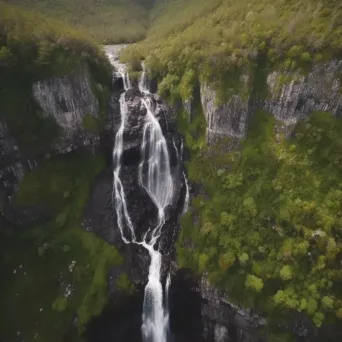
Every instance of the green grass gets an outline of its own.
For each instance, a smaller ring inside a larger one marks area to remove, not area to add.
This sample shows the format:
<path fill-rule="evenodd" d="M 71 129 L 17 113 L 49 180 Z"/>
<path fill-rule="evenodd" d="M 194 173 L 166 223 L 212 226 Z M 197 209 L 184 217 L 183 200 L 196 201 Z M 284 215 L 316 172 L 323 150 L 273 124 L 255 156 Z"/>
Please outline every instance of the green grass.
<path fill-rule="evenodd" d="M 20 186 L 16 201 L 18 205 L 46 205 L 55 212 L 55 217 L 52 221 L 21 229 L 10 235 L 1 236 L 0 261 L 0 269 L 5 281 L 0 284 L 0 328 L 6 340 L 14 341 L 24 339 L 25 341 L 60 342 L 69 331 L 76 313 L 78 317 L 77 326 L 80 334 L 86 323 L 92 316 L 100 314 L 107 300 L 107 272 L 109 268 L 122 263 L 122 258 L 116 249 L 91 233 L 86 232 L 80 227 L 84 205 L 88 197 L 90 182 L 104 166 L 103 155 L 82 154 L 72 154 L 43 163 L 36 171 L 25 176 Z M 65 287 L 69 283 L 73 288 L 72 294 L 65 300 Z M 72 272 L 68 269 L 73 261 L 76 262 Z M 20 331 L 20 339 L 16 334 Z"/>

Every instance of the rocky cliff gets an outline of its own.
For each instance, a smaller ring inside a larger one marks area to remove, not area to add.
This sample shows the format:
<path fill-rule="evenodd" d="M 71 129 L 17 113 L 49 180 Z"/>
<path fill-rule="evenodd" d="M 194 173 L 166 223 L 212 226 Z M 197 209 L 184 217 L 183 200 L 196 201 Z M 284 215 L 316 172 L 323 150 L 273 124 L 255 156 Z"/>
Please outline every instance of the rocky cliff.
<path fill-rule="evenodd" d="M 342 116 L 342 99 L 341 84 L 342 62 L 336 60 L 324 64 L 316 65 L 305 75 L 298 72 L 273 71 L 267 75 L 267 94 L 265 100 L 254 99 L 250 96 L 242 96 L 241 93 L 233 92 L 228 103 L 218 104 L 219 100 L 215 91 L 205 84 L 201 84 L 201 100 L 207 123 L 207 136 L 208 142 L 214 142 L 220 137 L 225 136 L 234 137 L 240 139 L 246 137 L 250 117 L 255 109 L 260 109 L 268 112 L 273 115 L 276 119 L 288 125 L 293 125 L 299 120 L 304 118 L 314 111 L 324 111 L 333 113 L 337 117 Z M 248 77 L 244 76 L 241 82 L 244 83 L 244 88 L 248 88 Z"/>
<path fill-rule="evenodd" d="M 43 117 L 52 117 L 55 121 L 60 129 L 61 134 L 55 150 L 69 149 L 83 141 L 84 145 L 90 140 L 99 136 L 93 132 L 87 132 L 84 121 L 87 116 L 98 120 L 100 116 L 99 102 L 93 91 L 94 84 L 92 84 L 90 74 L 88 68 L 83 68 L 80 71 L 70 75 L 52 78 L 33 84 L 32 89 L 33 96 L 37 103 L 43 111 Z"/>
<path fill-rule="evenodd" d="M 11 205 L 11 197 L 20 181 L 27 172 L 31 172 L 40 162 L 53 156 L 65 154 L 75 150 L 90 146 L 94 147 L 99 145 L 100 135 L 100 130 L 87 129 L 86 120 L 100 121 L 101 113 L 98 100 L 94 93 L 89 69 L 85 67 L 67 76 L 55 77 L 34 83 L 32 87 L 32 95 L 36 103 L 42 111 L 42 117 L 52 119 L 57 125 L 59 134 L 50 145 L 43 146 L 38 153 L 27 158 L 22 152 L 15 136 L 10 130 L 4 118 L 0 123 L 0 144 L 1 148 L 0 163 L 0 204 L 2 219 L 17 224 L 25 224 L 32 213 L 23 216 L 17 211 L 13 212 Z"/>

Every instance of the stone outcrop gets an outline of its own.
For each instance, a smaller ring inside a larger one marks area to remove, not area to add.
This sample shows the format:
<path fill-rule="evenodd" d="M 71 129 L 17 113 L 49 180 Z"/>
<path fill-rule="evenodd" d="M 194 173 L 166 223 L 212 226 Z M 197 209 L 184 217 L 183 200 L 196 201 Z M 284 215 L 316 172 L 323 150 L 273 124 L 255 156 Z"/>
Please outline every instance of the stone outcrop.
<path fill-rule="evenodd" d="M 227 103 L 217 105 L 217 93 L 206 84 L 202 84 L 200 89 L 201 101 L 207 124 L 207 135 L 208 143 L 214 143 L 216 139 L 224 136 L 242 139 L 246 136 L 248 128 L 248 121 L 253 112 L 258 109 L 266 111 L 273 115 L 276 119 L 281 121 L 287 125 L 294 125 L 297 121 L 305 118 L 314 111 L 321 111 L 330 112 L 338 117 L 342 117 L 342 86 L 341 82 L 342 68 L 342 61 L 330 61 L 332 62 L 316 65 L 305 76 L 297 72 L 274 71 L 267 75 L 267 83 L 268 93 L 265 100 L 261 100 L 243 96 L 237 93 L 232 95 Z"/>
<path fill-rule="evenodd" d="M 62 129 L 62 133 L 63 137 L 69 138 L 83 130 L 83 119 L 87 114 L 95 118 L 99 118 L 99 104 L 97 99 L 92 90 L 89 72 L 87 68 L 83 68 L 80 72 L 70 75 L 52 78 L 33 84 L 33 95 L 36 101 L 42 109 L 44 116 L 52 116 L 56 122 Z"/>
<path fill-rule="evenodd" d="M 230 101 L 224 104 L 218 105 L 217 102 L 218 101 L 216 92 L 207 85 L 203 84 L 200 89 L 200 94 L 203 111 L 207 122 L 207 139 L 208 143 L 212 143 L 216 141 L 217 138 L 227 136 L 241 139 L 245 137 L 247 129 L 247 123 L 250 110 L 248 103 L 238 95 L 232 95 Z"/>
<path fill-rule="evenodd" d="M 287 73 L 275 71 L 268 75 L 267 81 L 269 92 L 269 97 L 265 100 L 264 109 L 272 114 L 277 119 L 287 124 L 297 123 L 295 122 L 306 117 L 313 111 L 321 111 L 330 112 L 339 117 L 342 116 L 342 101 L 341 82 L 338 76 L 342 74 L 342 61 L 332 61 L 332 62 L 314 66 L 312 70 L 305 76 L 301 75 L 297 72 L 291 73 Z"/>
<path fill-rule="evenodd" d="M 200 295 L 201 301 L 201 314 L 204 326 L 204 335 L 207 340 L 218 342 L 241 341 L 263 341 L 265 339 L 261 330 L 266 324 L 265 319 L 257 314 L 248 309 L 240 308 L 229 301 L 227 294 L 223 291 L 211 286 L 206 278 L 202 277 L 199 281 L 199 285 L 197 289 Z"/>

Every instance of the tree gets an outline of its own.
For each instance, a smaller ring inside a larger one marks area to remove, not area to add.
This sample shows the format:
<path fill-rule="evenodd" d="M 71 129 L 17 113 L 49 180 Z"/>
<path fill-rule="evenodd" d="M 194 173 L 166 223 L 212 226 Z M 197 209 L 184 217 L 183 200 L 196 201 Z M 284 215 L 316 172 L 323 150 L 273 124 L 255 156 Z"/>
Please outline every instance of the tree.
<path fill-rule="evenodd" d="M 15 59 L 14 57 L 8 48 L 4 46 L 3 45 L 0 49 L 0 66 L 6 67 L 10 67 L 14 65 L 15 63 Z"/>
<path fill-rule="evenodd" d="M 231 252 L 228 252 L 220 256 L 219 261 L 220 268 L 226 270 L 232 266 L 235 263 L 236 259 L 235 254 Z"/>
<path fill-rule="evenodd" d="M 204 254 L 206 253 L 201 253 L 199 257 L 198 264 L 199 270 L 200 272 L 204 272 L 205 271 L 208 264 L 209 259 L 208 255 Z"/>
<path fill-rule="evenodd" d="M 245 287 L 253 290 L 257 292 L 260 292 L 264 286 L 263 281 L 262 279 L 250 274 L 248 274 L 245 283 Z"/>
<path fill-rule="evenodd" d="M 308 314 L 312 315 L 313 314 L 314 314 L 317 309 L 317 302 L 314 298 L 310 298 L 308 301 L 307 310 L 306 310 Z"/>
<path fill-rule="evenodd" d="M 314 323 L 318 328 L 321 327 L 322 324 L 324 320 L 324 314 L 320 312 L 316 312 L 313 317 L 313 321 Z"/>
<path fill-rule="evenodd" d="M 285 300 L 285 294 L 283 290 L 278 290 L 276 294 L 273 297 L 274 302 L 279 305 L 280 304 L 282 304 Z"/>
<path fill-rule="evenodd" d="M 328 296 L 324 296 L 321 301 L 322 302 L 322 306 L 327 309 L 333 309 L 334 303 L 334 302 L 333 298 L 332 298 Z"/>
<path fill-rule="evenodd" d="M 286 281 L 291 279 L 292 277 L 292 271 L 290 266 L 289 265 L 285 265 L 281 268 L 280 273 L 280 277 L 284 280 Z"/>
<path fill-rule="evenodd" d="M 249 258 L 249 257 L 247 253 L 244 253 L 239 256 L 239 261 L 241 265 L 244 265 L 248 262 Z"/>

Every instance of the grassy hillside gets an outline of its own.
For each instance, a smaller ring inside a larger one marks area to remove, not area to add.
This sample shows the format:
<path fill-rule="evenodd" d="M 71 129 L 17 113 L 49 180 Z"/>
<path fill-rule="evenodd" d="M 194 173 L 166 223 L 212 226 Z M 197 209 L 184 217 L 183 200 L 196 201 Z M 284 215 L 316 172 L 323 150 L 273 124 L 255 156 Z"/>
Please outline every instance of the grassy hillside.
<path fill-rule="evenodd" d="M 110 43 L 131 42 L 139 40 L 144 38 L 148 22 L 148 9 L 149 1 L 139 0 L 132 1 L 126 0 L 30 0 L 2 0 L 6 3 L 13 5 L 18 5 L 30 10 L 39 12 L 60 20 L 77 28 L 85 32 L 92 38 L 102 43 Z"/>

